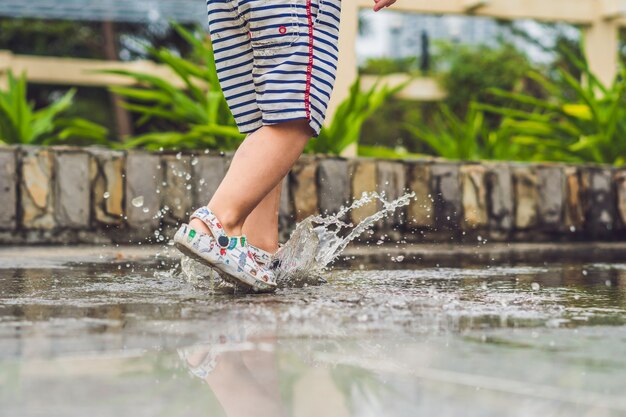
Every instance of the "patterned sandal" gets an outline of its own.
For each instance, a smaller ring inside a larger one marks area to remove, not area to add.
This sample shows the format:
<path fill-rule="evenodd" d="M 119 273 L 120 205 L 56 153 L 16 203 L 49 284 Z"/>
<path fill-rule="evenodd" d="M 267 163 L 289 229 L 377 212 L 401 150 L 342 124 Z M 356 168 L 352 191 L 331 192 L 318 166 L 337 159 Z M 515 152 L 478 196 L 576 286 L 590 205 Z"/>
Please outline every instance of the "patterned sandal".
<path fill-rule="evenodd" d="M 197 218 L 205 223 L 213 235 L 199 233 L 188 225 L 183 224 L 174 237 L 174 241 L 178 249 L 185 254 L 197 260 L 217 269 L 223 273 L 222 277 L 233 284 L 259 292 L 273 292 L 276 288 L 275 277 L 266 265 L 259 265 L 256 261 L 244 236 L 232 237 L 227 236 L 221 224 L 214 214 L 206 206 L 195 211 L 191 219 Z"/>
<path fill-rule="evenodd" d="M 255 261 L 260 265 L 265 267 L 274 272 L 280 265 L 280 261 L 277 256 L 282 248 L 282 245 L 279 244 L 279 250 L 274 254 L 272 254 L 251 244 L 249 244 L 250 251 L 254 257 Z"/>
<path fill-rule="evenodd" d="M 249 249 L 253 256 L 255 261 L 260 265 L 270 268 L 273 256 L 272 254 L 251 244 L 248 243 Z"/>

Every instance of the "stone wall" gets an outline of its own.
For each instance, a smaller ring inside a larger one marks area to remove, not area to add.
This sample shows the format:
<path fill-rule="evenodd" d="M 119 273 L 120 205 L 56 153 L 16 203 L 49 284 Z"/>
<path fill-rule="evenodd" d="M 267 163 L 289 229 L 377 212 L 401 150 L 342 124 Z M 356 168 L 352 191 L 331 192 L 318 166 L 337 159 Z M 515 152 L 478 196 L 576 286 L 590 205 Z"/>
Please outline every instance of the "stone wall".
<path fill-rule="evenodd" d="M 284 239 L 297 222 L 312 214 L 337 212 L 347 201 L 360 197 L 363 192 L 376 191 L 394 199 L 409 191 L 414 191 L 417 197 L 408 207 L 377 223 L 376 230 L 367 239 L 395 241 L 534 241 L 611 240 L 626 239 L 626 168 L 592 165 L 493 163 L 459 163 L 436 160 L 400 161 L 303 156 L 284 183 L 280 209 L 280 221 Z M 230 156 L 213 153 L 153 153 L 137 151 L 124 152 L 93 148 L 39 147 L 0 147 L 0 244 L 36 243 L 97 243 L 162 242 L 168 239 L 181 219 L 186 219 L 192 210 L 208 201 L 228 168 Z M 375 202 L 352 211 L 350 221 L 358 222 L 380 209 Z"/>

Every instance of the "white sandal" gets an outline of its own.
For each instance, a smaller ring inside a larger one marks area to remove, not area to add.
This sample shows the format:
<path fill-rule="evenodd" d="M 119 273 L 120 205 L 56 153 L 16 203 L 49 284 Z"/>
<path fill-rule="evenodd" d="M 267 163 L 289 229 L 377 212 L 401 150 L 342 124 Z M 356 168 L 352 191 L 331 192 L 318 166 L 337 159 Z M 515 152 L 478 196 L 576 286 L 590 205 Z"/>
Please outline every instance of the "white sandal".
<path fill-rule="evenodd" d="M 197 218 L 206 224 L 213 235 L 200 233 L 185 223 L 181 226 L 174 237 L 174 241 L 178 249 L 186 255 L 217 269 L 223 273 L 222 277 L 232 283 L 259 292 L 270 292 L 275 291 L 276 287 L 275 275 L 270 271 L 268 264 L 257 263 L 257 257 L 262 260 L 267 258 L 263 255 L 268 253 L 257 248 L 251 250 L 245 236 L 231 237 L 227 236 L 221 224 L 215 215 L 206 206 L 195 211 L 191 219 Z"/>

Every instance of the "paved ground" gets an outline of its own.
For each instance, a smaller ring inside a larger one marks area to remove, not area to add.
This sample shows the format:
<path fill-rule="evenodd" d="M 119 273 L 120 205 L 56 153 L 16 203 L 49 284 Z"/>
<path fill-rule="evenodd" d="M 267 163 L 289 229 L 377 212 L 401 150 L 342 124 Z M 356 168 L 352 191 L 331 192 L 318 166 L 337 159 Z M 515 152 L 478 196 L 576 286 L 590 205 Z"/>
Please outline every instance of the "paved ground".
<path fill-rule="evenodd" d="M 438 265 L 444 266 L 461 265 L 483 265 L 497 263 L 532 263 L 555 262 L 617 262 L 626 260 L 626 242 L 595 242 L 593 243 L 499 243 L 475 245 L 431 244 L 413 244 L 396 247 L 392 246 L 355 246 L 348 248 L 339 261 L 339 265 L 379 264 L 418 265 Z M 155 261 L 176 262 L 180 256 L 177 251 L 168 246 L 146 245 L 123 246 L 108 245 L 104 246 L 8 246 L 0 247 L 0 268 L 42 268 L 77 263 L 143 262 Z"/>

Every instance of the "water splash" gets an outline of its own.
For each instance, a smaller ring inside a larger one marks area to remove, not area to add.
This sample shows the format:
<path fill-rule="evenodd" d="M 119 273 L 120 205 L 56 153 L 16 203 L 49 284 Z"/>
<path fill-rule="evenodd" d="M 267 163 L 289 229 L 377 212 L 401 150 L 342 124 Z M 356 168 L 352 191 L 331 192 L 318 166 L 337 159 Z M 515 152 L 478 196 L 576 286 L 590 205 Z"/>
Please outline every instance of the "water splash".
<path fill-rule="evenodd" d="M 326 216 L 312 216 L 299 223 L 288 242 L 283 246 L 276 256 L 280 263 L 276 273 L 279 284 L 314 276 L 321 274 L 325 268 L 338 258 L 349 243 L 370 229 L 378 222 L 402 207 L 408 205 L 411 199 L 415 198 L 415 193 L 410 193 L 392 201 L 387 201 L 384 195 L 374 192 L 364 193 L 360 199 L 354 201 L 350 206 L 342 208 L 338 213 Z M 356 225 L 343 221 L 354 210 L 373 203 L 378 203 L 382 208 Z"/>
<path fill-rule="evenodd" d="M 279 287 L 299 287 L 307 285 L 318 285 L 325 281 L 322 275 L 326 268 L 339 257 L 348 244 L 368 230 L 385 217 L 392 214 L 401 207 L 408 205 L 411 199 L 415 198 L 415 193 L 410 193 L 392 201 L 386 201 L 384 194 L 372 192 L 363 194 L 361 198 L 356 200 L 349 206 L 341 208 L 338 213 L 325 216 L 311 216 L 299 223 L 286 244 L 280 249 L 275 258 L 278 262 L 278 266 L 275 272 Z M 195 282 L 199 279 L 207 279 L 211 281 L 213 289 L 217 291 L 232 290 L 233 286 L 220 279 L 218 273 L 205 265 L 185 257 L 181 262 L 181 271 L 188 281 Z M 380 209 L 356 225 L 344 221 L 353 210 L 363 207 L 369 204 L 377 204 Z"/>

